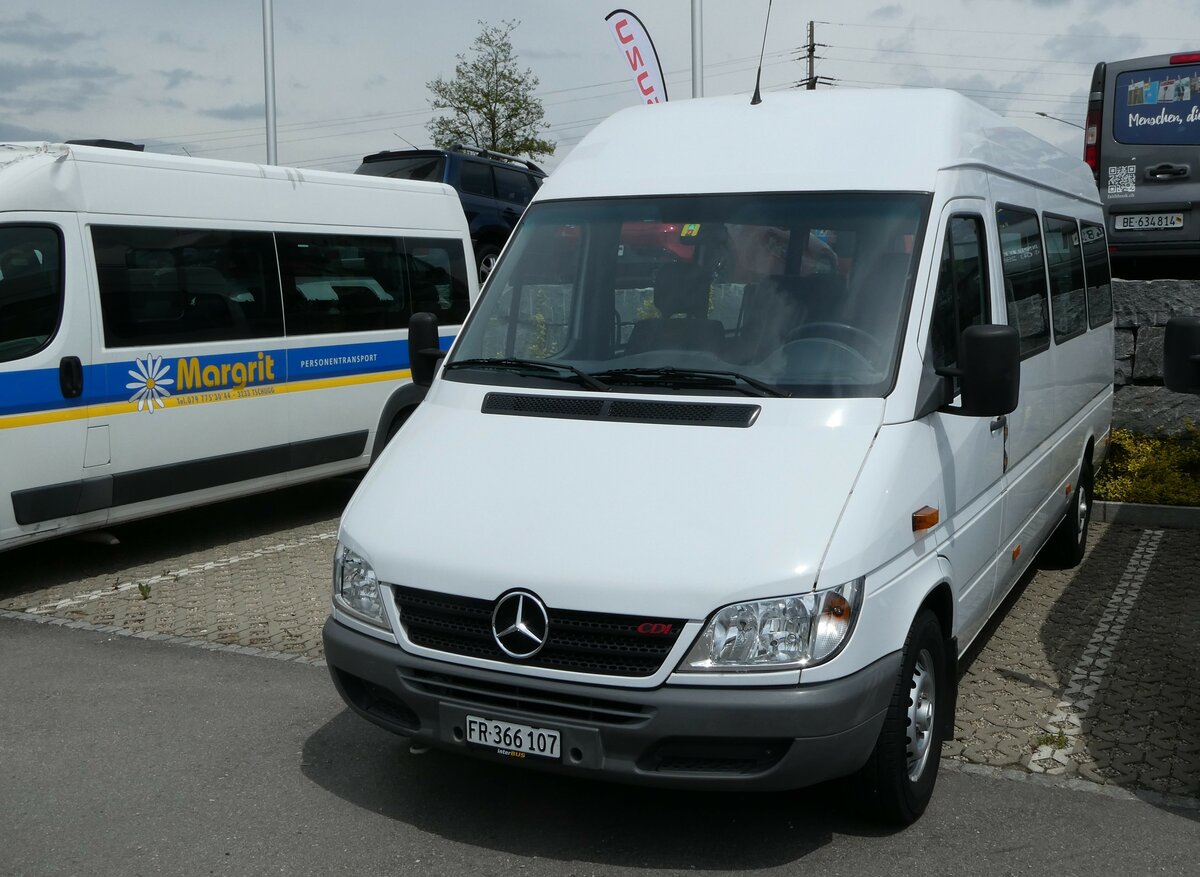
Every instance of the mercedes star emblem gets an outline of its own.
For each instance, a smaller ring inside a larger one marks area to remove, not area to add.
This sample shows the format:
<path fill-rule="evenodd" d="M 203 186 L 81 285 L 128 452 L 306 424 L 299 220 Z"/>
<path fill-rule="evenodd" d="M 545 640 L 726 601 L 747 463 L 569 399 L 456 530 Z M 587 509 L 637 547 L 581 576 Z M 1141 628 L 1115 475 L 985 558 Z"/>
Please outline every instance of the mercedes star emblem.
<path fill-rule="evenodd" d="M 524 659 L 532 657 L 542 649 L 548 637 L 548 616 L 545 606 L 539 598 L 527 591 L 513 591 L 503 596 L 497 601 L 492 617 L 492 633 L 497 644 L 503 652 L 513 658 Z"/>

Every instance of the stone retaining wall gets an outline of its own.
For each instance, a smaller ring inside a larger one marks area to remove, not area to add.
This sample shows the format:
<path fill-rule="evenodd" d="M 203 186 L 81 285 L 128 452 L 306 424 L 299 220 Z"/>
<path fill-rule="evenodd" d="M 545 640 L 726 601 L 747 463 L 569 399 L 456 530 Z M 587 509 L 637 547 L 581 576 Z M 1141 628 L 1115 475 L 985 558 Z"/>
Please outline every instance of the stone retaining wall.
<path fill-rule="evenodd" d="M 1188 420 L 1200 427 L 1200 397 L 1173 393 L 1163 387 L 1163 346 L 1166 322 L 1171 315 L 1200 315 L 1200 280 L 1113 280 L 1113 291 L 1115 322 L 1115 393 L 1113 426 L 1145 434 L 1178 434 L 1184 432 Z"/>

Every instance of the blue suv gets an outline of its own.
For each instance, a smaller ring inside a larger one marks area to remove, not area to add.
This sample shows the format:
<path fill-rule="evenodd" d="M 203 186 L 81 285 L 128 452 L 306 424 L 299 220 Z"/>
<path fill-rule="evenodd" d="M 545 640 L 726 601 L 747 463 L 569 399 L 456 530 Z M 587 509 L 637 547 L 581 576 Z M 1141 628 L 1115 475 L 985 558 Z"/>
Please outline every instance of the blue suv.
<path fill-rule="evenodd" d="M 448 149 L 417 149 L 381 152 L 366 156 L 354 173 L 447 183 L 458 192 L 468 223 L 481 283 L 490 273 L 503 246 L 523 211 L 547 175 L 532 162 L 482 148 L 457 144 Z"/>

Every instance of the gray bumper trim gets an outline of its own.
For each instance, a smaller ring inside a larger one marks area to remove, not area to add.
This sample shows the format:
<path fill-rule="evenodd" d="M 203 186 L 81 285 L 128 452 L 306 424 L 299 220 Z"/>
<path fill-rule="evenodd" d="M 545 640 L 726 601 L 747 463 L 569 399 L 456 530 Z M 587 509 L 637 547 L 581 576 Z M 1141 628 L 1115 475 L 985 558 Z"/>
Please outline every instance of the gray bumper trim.
<path fill-rule="evenodd" d="M 900 652 L 891 653 L 855 674 L 832 682 L 775 688 L 661 687 L 650 691 L 550 681 L 458 666 L 410 655 L 398 647 L 366 636 L 329 619 L 322 630 L 326 660 L 338 692 L 353 710 L 378 725 L 428 744 L 494 760 L 502 757 L 491 750 L 464 745 L 460 730 L 467 714 L 559 731 L 562 736 L 562 762 L 530 757 L 519 759 L 520 766 L 650 785 L 685 787 L 779 789 L 809 785 L 854 772 L 865 762 L 875 745 L 900 667 Z M 597 706 L 593 713 L 580 706 L 589 702 Z"/>

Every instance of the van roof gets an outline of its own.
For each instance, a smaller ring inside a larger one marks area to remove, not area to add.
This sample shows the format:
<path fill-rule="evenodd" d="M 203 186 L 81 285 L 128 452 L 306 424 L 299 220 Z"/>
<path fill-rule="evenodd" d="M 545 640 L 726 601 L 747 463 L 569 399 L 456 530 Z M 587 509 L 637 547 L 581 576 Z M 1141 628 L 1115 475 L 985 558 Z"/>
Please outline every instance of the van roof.
<path fill-rule="evenodd" d="M 755 107 L 746 96 L 699 99 L 636 107 L 620 111 L 593 129 L 561 163 L 534 200 L 660 194 L 805 191 L 933 191 L 939 170 L 958 167 L 981 167 L 1054 189 L 1096 204 L 1099 196 L 1091 170 L 1081 161 L 954 91 L 925 89 L 862 90 L 830 89 L 767 94 Z"/>
<path fill-rule="evenodd" d="M 0 143 L 0 211 L 64 211 L 225 221 L 287 223 L 465 231 L 465 219 L 455 190 L 442 184 L 207 159 L 62 143 Z"/>

